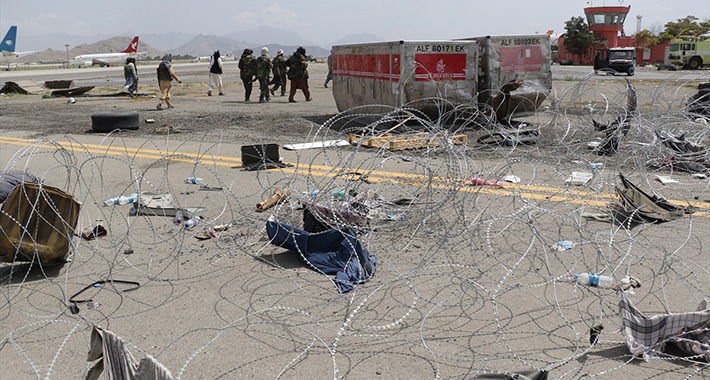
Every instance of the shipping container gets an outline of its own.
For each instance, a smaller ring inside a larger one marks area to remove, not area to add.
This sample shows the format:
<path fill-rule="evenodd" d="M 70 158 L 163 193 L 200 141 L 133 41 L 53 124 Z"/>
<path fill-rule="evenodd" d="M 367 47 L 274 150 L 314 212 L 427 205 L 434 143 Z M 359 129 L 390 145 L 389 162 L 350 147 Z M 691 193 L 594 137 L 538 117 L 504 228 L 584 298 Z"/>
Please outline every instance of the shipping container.
<path fill-rule="evenodd" d="M 506 103 L 506 108 L 502 113 L 511 116 L 521 116 L 533 113 L 549 95 L 552 87 L 551 56 L 551 49 L 550 36 L 545 34 L 541 35 L 488 36 L 463 39 L 477 41 L 479 50 L 478 55 L 479 62 L 478 67 L 478 101 L 480 105 L 489 104 L 496 97 L 505 86 L 515 83 L 521 84 L 510 93 L 510 101 Z"/>
<path fill-rule="evenodd" d="M 382 105 L 390 107 L 400 107 L 406 105 L 426 111 L 436 111 L 440 105 L 433 98 L 442 98 L 454 104 L 473 104 L 476 96 L 477 68 L 477 43 L 473 41 L 447 41 L 403 41 L 368 43 L 333 46 L 333 94 L 338 108 L 341 112 L 357 106 L 370 105 Z"/>
<path fill-rule="evenodd" d="M 408 106 L 430 114 L 461 105 L 484 108 L 489 104 L 506 84 L 517 83 L 509 101 L 505 102 L 506 114 L 526 114 L 535 110 L 550 93 L 552 78 L 550 68 L 550 40 L 548 35 L 533 35 L 529 36 L 478 37 L 457 40 L 376 42 L 333 46 L 333 93 L 339 112 L 363 105 L 373 105 L 372 112 L 380 112 L 378 105 L 387 106 L 379 108 Z"/>

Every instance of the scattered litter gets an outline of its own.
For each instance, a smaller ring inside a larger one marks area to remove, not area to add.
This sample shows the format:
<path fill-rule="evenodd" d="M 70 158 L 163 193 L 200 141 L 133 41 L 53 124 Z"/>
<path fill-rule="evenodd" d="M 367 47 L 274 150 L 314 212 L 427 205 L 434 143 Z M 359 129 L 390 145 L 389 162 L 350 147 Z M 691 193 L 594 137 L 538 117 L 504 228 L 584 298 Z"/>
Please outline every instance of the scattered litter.
<path fill-rule="evenodd" d="M 616 191 L 622 203 L 618 204 L 611 204 L 610 208 L 623 216 L 627 219 L 631 219 L 634 222 L 665 222 L 680 218 L 686 213 L 690 213 L 690 210 L 670 203 L 666 200 L 654 195 L 650 196 L 629 181 L 621 174 L 619 174 L 622 183 L 620 187 L 616 186 Z"/>
<path fill-rule="evenodd" d="M 492 186 L 502 188 L 507 188 L 509 184 L 509 183 L 505 181 L 489 180 L 484 180 L 480 178 L 472 176 L 466 181 L 467 184 L 473 186 L 481 186 L 485 185 L 488 186 Z"/>
<path fill-rule="evenodd" d="M 282 146 L 286 150 L 298 150 L 316 148 L 346 146 L 350 145 L 350 142 L 343 140 L 332 140 L 328 141 L 324 141 L 308 143 L 292 144 Z"/>
<path fill-rule="evenodd" d="M 619 301 L 619 311 L 622 322 L 621 332 L 625 336 L 627 345 L 632 355 L 646 359 L 653 357 L 662 356 L 666 343 L 671 342 L 678 348 L 688 355 L 710 360 L 710 351 L 708 347 L 710 343 L 710 311 L 707 300 L 703 299 L 694 312 L 659 314 L 647 317 L 633 305 L 626 292 L 619 290 L 617 294 Z"/>
<path fill-rule="evenodd" d="M 128 254 L 126 255 L 132 254 L 134 253 L 134 249 L 132 248 L 127 248 L 124 250 L 124 254 Z"/>
<path fill-rule="evenodd" d="M 204 229 L 197 234 L 194 237 L 200 240 L 205 240 L 217 237 L 218 236 L 213 229 L 208 227 Z"/>
<path fill-rule="evenodd" d="M 221 191 L 224 189 L 221 187 L 214 187 L 203 185 L 201 186 L 200 187 L 200 191 Z"/>
<path fill-rule="evenodd" d="M 602 163 L 591 163 L 586 166 L 589 168 L 594 168 L 598 169 L 603 168 L 604 164 Z"/>
<path fill-rule="evenodd" d="M 150 124 L 155 123 L 155 120 L 153 119 L 147 119 L 144 121 L 148 124 Z"/>
<path fill-rule="evenodd" d="M 584 273 L 574 275 L 575 280 L 579 283 L 585 285 L 602 288 L 610 288 L 615 285 L 615 281 L 612 277 L 601 275 L 599 275 Z"/>
<path fill-rule="evenodd" d="M 566 183 L 574 185 L 585 185 L 593 178 L 593 174 L 589 172 L 581 172 L 573 171 L 570 176 L 570 177 L 567 178 Z"/>
<path fill-rule="evenodd" d="M 172 194 L 168 193 L 155 194 L 155 193 L 144 192 L 139 195 L 136 205 L 138 213 L 142 215 L 172 216 L 177 218 L 177 214 L 181 214 L 180 218 L 184 217 L 189 218 L 203 215 L 208 209 L 204 207 L 175 208 Z"/>
<path fill-rule="evenodd" d="M 596 141 L 592 141 L 587 144 L 587 146 L 589 149 L 593 149 L 597 148 L 600 144 L 600 142 Z"/>
<path fill-rule="evenodd" d="M 185 183 L 192 184 L 202 184 L 204 183 L 204 179 L 203 178 L 195 177 L 190 177 L 185 179 Z"/>
<path fill-rule="evenodd" d="M 100 225 L 93 226 L 88 226 L 82 229 L 79 235 L 86 240 L 92 240 L 98 237 L 107 236 L 107 231 L 104 226 Z"/>
<path fill-rule="evenodd" d="M 691 175 L 693 176 L 691 177 L 699 179 L 705 179 L 709 177 L 706 174 L 702 173 L 695 173 Z"/>
<path fill-rule="evenodd" d="M 519 183 L 521 180 L 520 178 L 514 175 L 505 175 L 507 176 L 503 177 L 503 181 L 504 181 L 515 184 Z"/>
<path fill-rule="evenodd" d="M 231 228 L 231 222 L 230 224 L 218 225 L 216 225 L 213 227 L 214 231 L 219 232 L 227 230 L 230 226 Z"/>
<path fill-rule="evenodd" d="M 67 102 L 68 104 L 72 104 L 76 103 L 76 100 L 72 97 L 68 98 L 67 97 Z"/>
<path fill-rule="evenodd" d="M 680 183 L 678 182 L 680 181 L 675 180 L 668 176 L 666 176 L 656 175 L 656 179 L 665 185 L 666 184 Z"/>
<path fill-rule="evenodd" d="M 552 248 L 556 250 L 557 251 L 563 251 L 571 249 L 576 245 L 575 243 L 567 241 L 560 241 L 552 245 Z"/>
<path fill-rule="evenodd" d="M 284 191 L 276 189 L 270 198 L 261 202 L 256 205 L 257 211 L 263 211 L 287 199 L 291 194 L 289 190 Z"/>

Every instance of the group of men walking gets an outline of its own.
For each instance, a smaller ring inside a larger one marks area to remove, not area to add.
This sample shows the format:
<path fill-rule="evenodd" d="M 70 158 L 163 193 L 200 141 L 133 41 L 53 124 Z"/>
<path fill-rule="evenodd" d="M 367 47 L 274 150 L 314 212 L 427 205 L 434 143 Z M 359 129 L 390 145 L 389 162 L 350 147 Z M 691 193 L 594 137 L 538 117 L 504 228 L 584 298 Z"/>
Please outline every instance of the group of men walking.
<path fill-rule="evenodd" d="M 244 49 L 238 64 L 240 75 L 245 91 L 245 101 L 249 103 L 252 92 L 254 82 L 259 81 L 259 103 L 269 102 L 276 91 L 280 90 L 281 97 L 286 95 L 286 82 L 290 80 L 289 102 L 296 102 L 294 97 L 298 89 L 302 91 L 307 101 L 312 101 L 308 83 L 309 76 L 305 47 L 300 47 L 288 58 L 284 57 L 283 50 L 278 49 L 276 57 L 270 59 L 268 47 L 262 47 L 260 57 L 254 57 L 252 50 L 248 48 Z M 173 108 L 170 93 L 171 85 L 173 80 L 181 83 L 179 77 L 174 73 L 171 62 L 172 54 L 165 54 L 157 69 L 157 74 L 161 95 L 156 108 L 162 110 L 164 102 L 168 108 Z M 223 66 L 219 49 L 212 54 L 209 70 L 208 96 L 212 96 L 214 89 L 220 95 L 224 95 L 222 80 L 222 74 Z M 134 58 L 128 58 L 124 67 L 124 75 L 127 82 L 124 86 L 133 98 L 137 92 L 138 77 Z M 332 62 L 329 56 L 329 73 L 324 86 L 332 79 Z"/>
<path fill-rule="evenodd" d="M 305 48 L 299 46 L 289 58 L 284 57 L 283 52 L 280 48 L 273 60 L 269 56 L 269 51 L 268 47 L 261 47 L 260 57 L 254 57 L 252 50 L 248 48 L 244 49 L 238 64 L 240 75 L 245 91 L 245 101 L 250 102 L 254 82 L 259 81 L 259 103 L 268 102 L 279 88 L 281 96 L 286 96 L 286 81 L 290 80 L 289 102 L 296 102 L 294 97 L 298 89 L 302 91 L 307 101 L 312 101 L 308 85 L 308 66 Z M 217 64 L 221 66 L 221 61 Z"/>

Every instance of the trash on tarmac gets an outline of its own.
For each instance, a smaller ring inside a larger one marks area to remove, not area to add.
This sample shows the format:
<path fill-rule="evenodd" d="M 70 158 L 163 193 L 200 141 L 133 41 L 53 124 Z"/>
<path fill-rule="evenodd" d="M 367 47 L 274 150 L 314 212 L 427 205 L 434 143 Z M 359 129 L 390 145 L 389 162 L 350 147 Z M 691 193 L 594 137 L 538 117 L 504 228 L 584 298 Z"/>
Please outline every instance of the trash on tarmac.
<path fill-rule="evenodd" d="M 552 248 L 556 250 L 557 251 L 563 251 L 571 249 L 576 245 L 575 243 L 567 241 L 560 241 L 552 245 Z"/>
<path fill-rule="evenodd" d="M 585 185 L 593 178 L 593 174 L 589 172 L 581 172 L 573 171 L 570 176 L 570 177 L 567 178 L 566 183 L 574 185 Z"/>
<path fill-rule="evenodd" d="M 80 231 L 79 236 L 86 240 L 92 240 L 98 237 L 105 236 L 107 235 L 107 231 L 105 227 L 99 224 L 95 226 L 89 226 L 85 227 Z"/>
<path fill-rule="evenodd" d="M 256 207 L 257 211 L 263 211 L 287 199 L 291 194 L 291 192 L 287 190 L 282 190 L 276 189 L 271 196 L 267 199 L 257 204 Z"/>
<path fill-rule="evenodd" d="M 159 194 L 144 192 L 139 195 L 136 207 L 138 214 L 145 215 L 170 216 L 175 217 L 179 212 L 183 217 L 188 219 L 197 216 L 201 216 L 207 211 L 207 207 L 197 207 L 175 208 L 172 194 L 168 193 L 163 193 Z"/>
<path fill-rule="evenodd" d="M 668 176 L 666 176 L 656 175 L 656 179 L 665 185 L 668 184 L 679 183 L 679 181 L 675 180 Z"/>
<path fill-rule="evenodd" d="M 504 181 L 515 184 L 519 183 L 521 180 L 520 178 L 514 175 L 505 175 L 507 176 L 503 177 L 503 181 Z"/>
<path fill-rule="evenodd" d="M 488 186 L 492 186 L 502 188 L 507 188 L 509 184 L 509 183 L 505 181 L 489 180 L 485 180 L 478 177 L 471 176 L 466 182 L 467 184 L 473 186 L 481 186 L 485 185 Z"/>
<path fill-rule="evenodd" d="M 647 194 L 625 178 L 622 174 L 618 174 L 621 180 L 621 187 L 617 186 L 616 191 L 622 203 L 616 203 L 609 206 L 612 210 L 627 220 L 640 223 L 645 222 L 665 222 L 680 218 L 685 214 L 691 212 L 690 209 L 672 204 L 666 200 L 655 195 L 651 196 Z"/>

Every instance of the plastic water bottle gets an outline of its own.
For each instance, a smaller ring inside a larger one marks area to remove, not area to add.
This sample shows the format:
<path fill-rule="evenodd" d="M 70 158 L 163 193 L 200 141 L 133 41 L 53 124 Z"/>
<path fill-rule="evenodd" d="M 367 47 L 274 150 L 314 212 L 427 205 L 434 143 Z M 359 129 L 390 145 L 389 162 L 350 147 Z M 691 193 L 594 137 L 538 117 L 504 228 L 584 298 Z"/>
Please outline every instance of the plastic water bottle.
<path fill-rule="evenodd" d="M 195 177 L 190 177 L 185 179 L 185 183 L 192 184 L 202 184 L 204 183 L 204 179 L 203 178 Z"/>
<path fill-rule="evenodd" d="M 615 283 L 614 279 L 608 276 L 599 275 L 584 273 L 574 275 L 575 279 L 580 283 L 586 285 L 603 288 L 608 288 L 612 287 Z"/>
<path fill-rule="evenodd" d="M 344 191 L 340 190 L 338 190 L 332 192 L 332 195 L 335 200 L 344 200 L 346 199 L 346 195 Z"/>
<path fill-rule="evenodd" d="M 199 221 L 198 217 L 192 217 L 186 221 L 184 225 L 185 227 L 185 229 L 190 229 L 194 227 L 198 222 Z"/>
<path fill-rule="evenodd" d="M 181 212 L 177 212 L 174 219 L 174 224 L 181 224 L 183 220 L 183 216 Z"/>
<path fill-rule="evenodd" d="M 104 206 L 115 205 L 122 205 L 135 202 L 139 194 L 135 193 L 128 196 L 122 196 L 110 198 L 104 201 L 103 204 Z"/>

